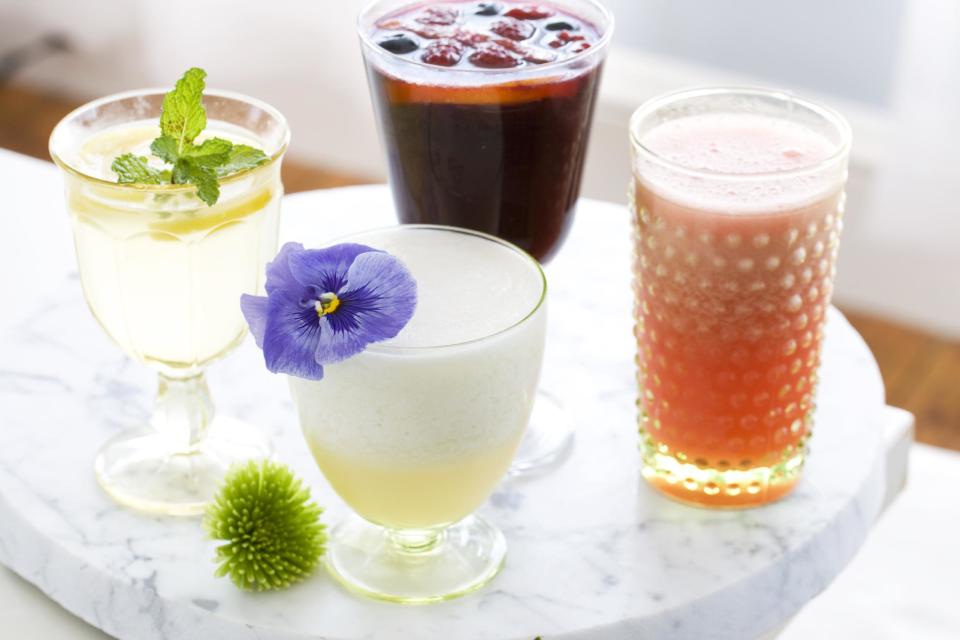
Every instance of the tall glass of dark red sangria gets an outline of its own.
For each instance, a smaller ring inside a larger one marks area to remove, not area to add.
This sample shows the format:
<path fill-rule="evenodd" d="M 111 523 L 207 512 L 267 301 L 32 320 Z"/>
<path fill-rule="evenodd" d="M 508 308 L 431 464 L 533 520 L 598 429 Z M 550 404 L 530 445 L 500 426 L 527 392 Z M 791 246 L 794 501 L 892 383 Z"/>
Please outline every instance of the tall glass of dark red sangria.
<path fill-rule="evenodd" d="M 442 224 L 484 231 L 514 243 L 545 263 L 558 249 L 570 227 L 579 193 L 582 170 L 603 62 L 613 27 L 612 14 L 596 0 L 550 0 L 533 4 L 508 0 L 498 2 L 398 0 L 375 0 L 360 13 L 358 27 L 374 105 L 388 159 L 391 186 L 400 222 Z M 514 472 L 540 468 L 559 457 L 571 440 L 572 430 L 568 416 L 551 397 L 543 393 L 514 464 Z"/>
<path fill-rule="evenodd" d="M 593 0 L 558 0 L 544 3 L 383 0 L 369 5 L 360 17 L 359 27 L 374 104 L 388 158 L 391 185 L 401 222 L 445 224 L 487 232 L 512 242 L 545 263 L 558 248 L 572 221 L 604 55 L 612 26 L 609 12 Z"/>

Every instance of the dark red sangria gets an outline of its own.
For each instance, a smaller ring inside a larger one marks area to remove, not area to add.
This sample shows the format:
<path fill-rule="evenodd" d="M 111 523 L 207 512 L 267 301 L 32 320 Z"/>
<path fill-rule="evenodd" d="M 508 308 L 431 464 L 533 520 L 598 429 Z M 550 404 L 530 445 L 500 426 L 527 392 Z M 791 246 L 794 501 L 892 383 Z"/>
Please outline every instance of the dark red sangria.
<path fill-rule="evenodd" d="M 570 226 L 579 193 L 582 169 L 604 55 L 612 26 L 609 12 L 592 0 L 559 0 L 550 3 L 490 2 L 419 2 L 382 0 L 369 7 L 360 18 L 359 26 L 374 104 L 388 158 L 391 184 L 400 222 L 441 224 L 481 230 L 513 242 L 544 262 L 556 251 Z"/>

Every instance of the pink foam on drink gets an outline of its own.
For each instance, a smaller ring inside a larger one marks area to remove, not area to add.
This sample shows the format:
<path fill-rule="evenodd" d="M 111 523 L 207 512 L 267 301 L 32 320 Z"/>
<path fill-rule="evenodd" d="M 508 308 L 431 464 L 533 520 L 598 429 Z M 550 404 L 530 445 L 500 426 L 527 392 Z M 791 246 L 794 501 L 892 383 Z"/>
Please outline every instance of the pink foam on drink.
<path fill-rule="evenodd" d="M 806 206 L 834 192 L 844 177 L 835 167 L 818 167 L 836 153 L 836 144 L 820 133 L 799 123 L 765 115 L 744 113 L 712 113 L 679 118 L 658 125 L 640 135 L 641 145 L 654 155 L 675 167 L 667 167 L 648 157 L 640 156 L 638 161 L 645 186 L 667 199 L 691 208 L 724 213 L 770 213 Z M 690 172 L 677 171 L 677 164 Z"/>

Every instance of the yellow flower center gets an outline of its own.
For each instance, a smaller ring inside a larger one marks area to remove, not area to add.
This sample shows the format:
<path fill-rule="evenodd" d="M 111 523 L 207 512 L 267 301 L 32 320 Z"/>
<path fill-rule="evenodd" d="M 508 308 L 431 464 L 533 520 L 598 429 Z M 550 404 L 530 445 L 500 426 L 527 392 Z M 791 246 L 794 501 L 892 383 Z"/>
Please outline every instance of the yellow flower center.
<path fill-rule="evenodd" d="M 314 305 L 317 313 L 319 317 L 335 312 L 340 305 L 340 301 L 338 297 L 335 293 L 329 292 L 321 295 Z"/>

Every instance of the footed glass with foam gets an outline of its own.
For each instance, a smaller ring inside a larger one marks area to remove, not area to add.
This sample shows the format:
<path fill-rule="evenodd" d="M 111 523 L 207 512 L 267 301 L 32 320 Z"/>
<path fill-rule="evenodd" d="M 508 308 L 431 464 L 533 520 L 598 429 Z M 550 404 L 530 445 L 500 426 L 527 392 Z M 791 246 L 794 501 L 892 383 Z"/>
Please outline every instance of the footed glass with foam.
<path fill-rule="evenodd" d="M 417 280 L 417 308 L 411 320 L 395 339 L 369 346 L 353 358 L 325 366 L 322 380 L 289 378 L 305 437 L 325 478 L 357 515 L 334 527 L 327 555 L 328 568 L 345 586 L 370 596 L 402 602 L 426 602 L 446 599 L 480 588 L 500 570 L 506 548 L 502 533 L 473 514 L 503 477 L 527 425 L 536 392 L 545 340 L 545 279 L 536 261 L 511 245 L 485 234 L 452 228 L 413 225 L 368 232 L 347 239 L 399 257 Z"/>
<path fill-rule="evenodd" d="M 644 477 L 660 491 L 678 500 L 714 507 L 746 507 L 773 501 L 789 493 L 800 477 L 813 424 L 818 366 L 843 220 L 850 130 L 840 114 L 788 94 L 761 90 L 720 88 L 692 90 L 655 98 L 635 112 L 630 127 L 634 178 L 629 189 L 635 234 L 634 279 L 640 433 Z"/>
<path fill-rule="evenodd" d="M 208 90 L 203 100 L 210 121 L 200 139 L 216 136 L 263 149 L 270 159 L 259 167 L 221 179 L 221 198 L 211 207 L 199 200 L 192 185 L 118 184 L 110 164 L 122 153 L 150 156 L 149 144 L 158 134 L 163 92 L 147 90 L 109 96 L 80 107 L 57 125 L 50 138 L 50 152 L 64 174 L 67 211 L 72 225 L 81 284 L 91 312 L 106 332 L 126 353 L 159 372 L 159 387 L 153 415 L 138 431 L 123 434 L 103 446 L 94 464 L 100 485 L 119 502 L 142 510 L 173 515 L 200 514 L 231 463 L 268 454 L 267 444 L 255 428 L 225 416 L 216 416 L 204 376 L 205 367 L 235 349 L 247 331 L 238 303 L 241 293 L 256 293 L 263 287 L 264 265 L 276 252 L 281 197 L 280 162 L 290 136 L 284 118 L 269 105 L 238 95 Z"/>

